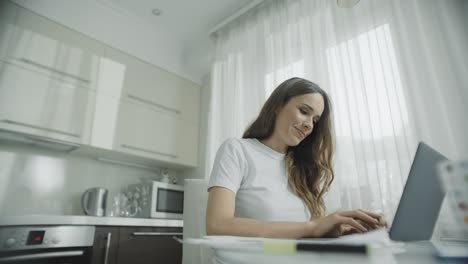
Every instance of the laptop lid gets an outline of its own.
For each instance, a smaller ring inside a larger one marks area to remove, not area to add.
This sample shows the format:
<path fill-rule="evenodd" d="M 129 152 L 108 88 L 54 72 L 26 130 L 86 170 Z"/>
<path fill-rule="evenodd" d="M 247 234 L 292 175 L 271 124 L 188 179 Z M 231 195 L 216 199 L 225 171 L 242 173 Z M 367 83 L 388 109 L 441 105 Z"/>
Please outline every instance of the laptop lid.
<path fill-rule="evenodd" d="M 431 238 L 443 199 L 445 194 L 439 181 L 436 167 L 439 161 L 448 159 L 441 154 L 424 143 L 420 141 L 397 209 L 389 234 L 391 239 L 398 241 L 407 241 L 428 240 Z"/>

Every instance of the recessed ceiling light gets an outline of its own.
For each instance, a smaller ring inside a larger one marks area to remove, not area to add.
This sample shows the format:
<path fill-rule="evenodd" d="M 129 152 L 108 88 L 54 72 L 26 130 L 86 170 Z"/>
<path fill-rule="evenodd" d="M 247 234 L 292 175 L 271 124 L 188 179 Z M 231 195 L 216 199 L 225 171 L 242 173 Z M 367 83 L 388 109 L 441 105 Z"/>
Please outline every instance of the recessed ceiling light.
<path fill-rule="evenodd" d="M 152 12 L 153 15 L 158 16 L 162 15 L 163 13 L 163 11 L 161 9 L 157 8 L 153 8 L 151 12 Z"/>

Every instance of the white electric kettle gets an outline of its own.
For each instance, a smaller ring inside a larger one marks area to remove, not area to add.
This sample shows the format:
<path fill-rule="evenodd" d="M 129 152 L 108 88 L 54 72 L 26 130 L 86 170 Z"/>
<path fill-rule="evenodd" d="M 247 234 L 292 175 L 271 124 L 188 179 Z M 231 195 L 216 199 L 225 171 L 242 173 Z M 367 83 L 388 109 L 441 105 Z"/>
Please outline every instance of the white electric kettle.
<path fill-rule="evenodd" d="M 82 196 L 81 198 L 81 202 L 83 210 L 86 215 L 95 216 L 103 216 L 105 215 L 107 195 L 108 191 L 104 188 L 96 187 L 97 188 L 92 188 L 85 191 Z"/>

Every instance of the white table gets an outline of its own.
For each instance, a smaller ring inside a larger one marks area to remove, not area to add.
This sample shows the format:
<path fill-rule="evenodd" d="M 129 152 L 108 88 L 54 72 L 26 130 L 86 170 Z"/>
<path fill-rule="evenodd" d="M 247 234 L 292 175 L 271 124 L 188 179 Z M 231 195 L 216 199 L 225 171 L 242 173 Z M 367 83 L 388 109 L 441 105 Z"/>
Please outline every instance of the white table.
<path fill-rule="evenodd" d="M 468 263 L 468 260 L 440 259 L 435 257 L 436 253 L 435 245 L 438 243 L 447 243 L 445 242 L 418 241 L 420 242 L 408 242 L 403 245 L 373 249 L 370 255 L 366 255 L 331 253 L 314 253 L 282 254 L 274 254 L 252 253 L 224 250 L 219 250 L 215 253 L 221 255 L 230 263 L 249 264 L 264 264 L 280 263 L 287 264 L 311 263 L 315 264 L 322 263 L 344 263 L 377 264 L 401 264 L 406 263 L 410 264 L 455 263 Z M 467 246 L 468 251 L 468 244 L 462 244 Z"/>

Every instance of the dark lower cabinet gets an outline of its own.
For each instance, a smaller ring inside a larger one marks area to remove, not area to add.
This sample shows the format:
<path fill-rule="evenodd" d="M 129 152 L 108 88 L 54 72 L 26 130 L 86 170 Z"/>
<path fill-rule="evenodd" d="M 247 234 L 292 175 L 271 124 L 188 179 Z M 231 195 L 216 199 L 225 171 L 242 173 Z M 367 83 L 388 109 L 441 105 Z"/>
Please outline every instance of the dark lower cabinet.
<path fill-rule="evenodd" d="M 133 228 L 121 227 L 120 232 L 119 249 L 117 255 L 118 264 L 148 264 L 152 263 L 177 264 L 182 264 L 182 245 L 173 238 L 175 236 L 182 238 L 182 228 Z"/>
<path fill-rule="evenodd" d="M 182 264 L 182 245 L 172 237 L 182 238 L 182 228 L 174 227 L 96 227 L 95 243 L 93 251 L 93 259 L 92 264 L 155 264 L 159 263 L 170 264 Z"/>
<path fill-rule="evenodd" d="M 95 230 L 95 236 L 93 249 L 92 256 L 92 264 L 116 264 L 117 262 L 116 260 L 119 241 L 119 227 L 111 227 L 97 226 Z"/>

